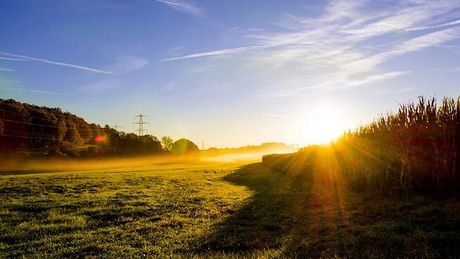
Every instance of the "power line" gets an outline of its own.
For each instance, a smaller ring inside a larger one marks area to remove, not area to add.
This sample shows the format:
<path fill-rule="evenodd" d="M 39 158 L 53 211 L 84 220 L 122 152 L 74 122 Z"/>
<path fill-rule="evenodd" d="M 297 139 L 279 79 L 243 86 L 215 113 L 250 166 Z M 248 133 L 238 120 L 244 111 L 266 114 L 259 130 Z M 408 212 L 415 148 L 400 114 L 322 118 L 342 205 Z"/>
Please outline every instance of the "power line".
<path fill-rule="evenodd" d="M 124 126 L 120 126 L 116 124 L 113 126 L 111 127 L 118 131 L 118 129 L 123 127 Z"/>
<path fill-rule="evenodd" d="M 135 131 L 137 131 L 139 136 L 143 136 L 144 135 L 144 131 L 147 131 L 143 129 L 145 124 L 149 124 L 150 123 L 145 121 L 142 119 L 148 116 L 141 114 L 134 117 L 139 117 L 139 121 L 137 122 L 132 123 L 135 124 L 139 124 L 139 129 Z"/>

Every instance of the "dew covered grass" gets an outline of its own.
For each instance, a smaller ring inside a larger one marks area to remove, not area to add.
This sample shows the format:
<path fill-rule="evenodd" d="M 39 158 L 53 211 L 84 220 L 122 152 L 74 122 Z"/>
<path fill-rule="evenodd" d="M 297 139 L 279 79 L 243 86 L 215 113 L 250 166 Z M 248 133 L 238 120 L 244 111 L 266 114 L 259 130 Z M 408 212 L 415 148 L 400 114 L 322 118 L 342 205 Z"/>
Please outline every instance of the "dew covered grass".
<path fill-rule="evenodd" d="M 346 185 L 328 182 L 319 178 L 312 180 L 273 171 L 259 163 L 188 162 L 172 164 L 160 164 L 132 167 L 57 171 L 47 172 L 43 170 L 30 174 L 6 175 L 0 176 L 0 258 L 140 258 L 331 258 L 390 258 L 403 257 L 446 258 L 460 255 L 460 206 L 457 198 L 438 200 L 418 196 L 402 199 L 382 198 L 377 194 L 352 191 Z"/>

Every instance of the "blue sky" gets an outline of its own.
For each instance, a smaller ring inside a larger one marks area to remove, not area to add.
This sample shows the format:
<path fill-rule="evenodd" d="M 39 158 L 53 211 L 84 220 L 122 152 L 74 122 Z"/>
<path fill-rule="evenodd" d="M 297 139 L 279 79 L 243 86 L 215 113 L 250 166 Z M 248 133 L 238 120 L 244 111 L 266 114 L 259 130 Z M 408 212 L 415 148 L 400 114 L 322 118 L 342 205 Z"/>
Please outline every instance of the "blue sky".
<path fill-rule="evenodd" d="M 124 126 L 119 130 L 135 132 L 135 115 L 146 114 L 148 133 L 158 137 L 171 136 L 174 140 L 185 136 L 200 145 L 204 141 L 205 147 L 231 147 L 275 141 L 302 145 L 325 141 L 345 130 L 354 128 L 390 111 L 396 111 L 400 103 L 416 100 L 417 96 L 456 97 L 460 95 L 460 1 L 389 0 L 347 1 L 234 0 L 230 1 L 200 0 L 16 0 L 0 2 L 0 98 L 16 100 L 42 106 L 58 107 L 82 117 L 89 122 Z"/>

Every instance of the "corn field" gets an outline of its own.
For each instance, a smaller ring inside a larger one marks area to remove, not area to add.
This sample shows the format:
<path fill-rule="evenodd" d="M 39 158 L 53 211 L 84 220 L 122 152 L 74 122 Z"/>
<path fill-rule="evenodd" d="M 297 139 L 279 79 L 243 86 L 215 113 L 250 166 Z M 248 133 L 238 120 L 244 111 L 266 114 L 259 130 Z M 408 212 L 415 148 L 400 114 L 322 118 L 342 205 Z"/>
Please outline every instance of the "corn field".
<path fill-rule="evenodd" d="M 356 131 L 344 134 L 337 144 L 338 152 L 342 162 L 346 168 L 347 177 L 353 184 L 360 185 L 378 187 L 382 190 L 390 191 L 401 188 L 405 193 L 444 192 L 454 190 L 459 186 L 460 156 L 460 96 L 456 99 L 450 98 L 444 98 L 439 104 L 435 98 L 427 99 L 419 96 L 418 102 L 400 105 L 398 112 L 394 114 L 390 113 L 374 121 L 368 125 L 359 127 Z"/>
<path fill-rule="evenodd" d="M 400 193 L 404 195 L 415 193 L 431 193 L 442 194 L 460 191 L 460 98 L 443 98 L 441 102 L 437 102 L 436 98 L 427 99 L 419 96 L 418 101 L 400 105 L 398 113 L 389 113 L 375 120 L 369 124 L 343 134 L 339 140 L 331 146 L 339 165 L 341 175 L 351 185 L 359 189 L 369 188 L 380 191 L 385 194 Z M 284 157 L 284 164 L 294 168 L 294 160 L 298 160 L 299 154 L 292 155 L 290 159 Z M 273 163 L 273 159 L 268 155 L 263 162 L 269 165 Z"/>

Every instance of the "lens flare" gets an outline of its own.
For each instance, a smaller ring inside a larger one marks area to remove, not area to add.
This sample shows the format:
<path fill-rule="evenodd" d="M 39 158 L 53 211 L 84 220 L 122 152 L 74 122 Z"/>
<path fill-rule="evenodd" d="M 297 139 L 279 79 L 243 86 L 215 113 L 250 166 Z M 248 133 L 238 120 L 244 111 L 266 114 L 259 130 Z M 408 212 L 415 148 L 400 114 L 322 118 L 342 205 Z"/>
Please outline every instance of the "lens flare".
<path fill-rule="evenodd" d="M 106 139 L 106 137 L 101 135 L 99 136 L 97 136 L 93 139 L 97 142 L 100 143 L 105 141 Z"/>

